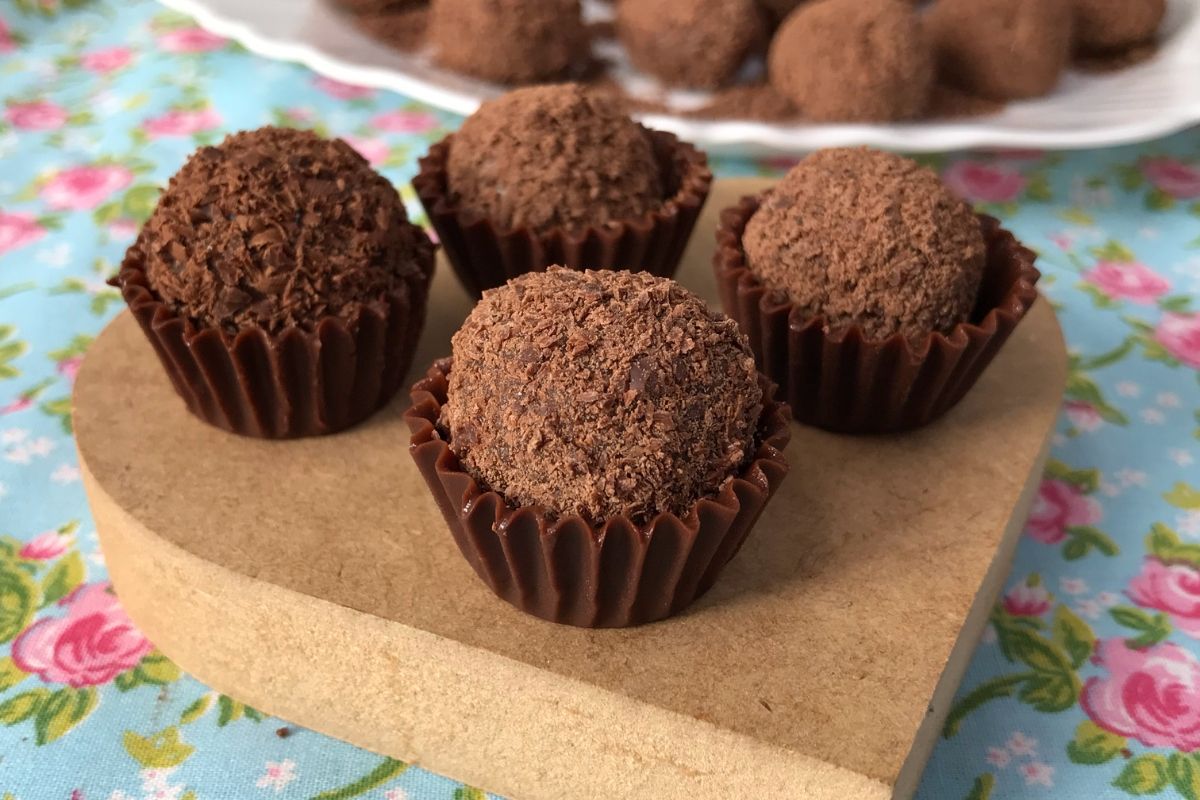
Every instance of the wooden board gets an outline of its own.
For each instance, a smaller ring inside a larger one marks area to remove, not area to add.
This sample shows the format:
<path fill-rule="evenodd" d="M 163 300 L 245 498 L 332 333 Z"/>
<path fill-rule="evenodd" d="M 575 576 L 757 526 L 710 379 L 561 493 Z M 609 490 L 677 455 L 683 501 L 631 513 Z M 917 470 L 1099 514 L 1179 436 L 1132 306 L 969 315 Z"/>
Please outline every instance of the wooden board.
<path fill-rule="evenodd" d="M 1041 301 L 962 405 L 931 428 L 898 437 L 850 438 L 797 427 L 788 452 L 793 472 L 716 588 L 680 618 L 637 629 L 592 631 L 557 626 L 524 616 L 492 596 L 460 557 L 408 455 L 402 397 L 357 430 L 333 437 L 282 443 L 240 439 L 205 426 L 186 414 L 130 316 L 122 314 L 92 345 L 75 386 L 75 424 L 85 482 L 113 581 L 129 613 L 161 650 L 200 680 L 275 715 L 519 800 L 583 797 L 730 798 L 782 796 L 835 800 L 911 795 L 1008 567 L 1042 467 L 1065 380 L 1065 348 L 1051 307 Z M 726 181 L 718 184 L 679 276 L 682 282 L 715 301 L 709 262 L 715 213 L 762 182 Z M 443 264 L 438 274 L 418 368 L 448 350 L 448 338 L 468 310 L 467 299 Z"/>

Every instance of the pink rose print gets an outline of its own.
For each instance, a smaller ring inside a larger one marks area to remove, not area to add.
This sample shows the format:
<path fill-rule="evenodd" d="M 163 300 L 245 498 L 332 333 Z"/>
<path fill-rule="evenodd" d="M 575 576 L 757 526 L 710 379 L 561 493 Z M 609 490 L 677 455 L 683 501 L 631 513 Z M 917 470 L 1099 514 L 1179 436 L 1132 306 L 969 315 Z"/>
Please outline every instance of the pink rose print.
<path fill-rule="evenodd" d="M 73 383 L 82 362 L 82 356 L 72 356 L 57 362 L 57 371 Z"/>
<path fill-rule="evenodd" d="M 19 552 L 20 558 L 30 560 L 41 561 L 52 560 L 63 554 L 71 544 L 72 538 L 51 530 L 38 535 L 24 545 Z"/>
<path fill-rule="evenodd" d="M 222 121 L 216 111 L 210 108 L 206 108 L 199 110 L 188 110 L 178 109 L 169 111 L 160 116 L 148 119 L 143 123 L 142 128 L 150 138 L 177 136 L 188 136 L 215 128 L 221 125 Z"/>
<path fill-rule="evenodd" d="M 57 210 L 82 210 L 95 208 L 113 194 L 129 185 L 133 179 L 133 173 L 127 168 L 117 165 L 103 165 L 97 166 L 83 165 L 62 170 L 42 186 L 40 194 L 50 208 Z"/>
<path fill-rule="evenodd" d="M 1137 262 L 1123 263 L 1100 261 L 1094 267 L 1083 274 L 1084 279 L 1110 298 L 1128 300 L 1134 303 L 1149 305 L 1168 292 L 1171 285 L 1147 266 Z"/>
<path fill-rule="evenodd" d="M 1027 181 L 1020 173 L 1008 167 L 970 160 L 962 160 L 956 162 L 945 170 L 942 177 L 949 188 L 965 200 L 972 202 L 1002 203 L 1015 201 L 1024 189 Z"/>
<path fill-rule="evenodd" d="M 135 220 L 122 218 L 114 221 L 108 226 L 108 233 L 114 239 L 128 239 L 132 238 L 137 234 L 139 227 Z"/>
<path fill-rule="evenodd" d="M 1141 163 L 1141 169 L 1146 178 L 1157 188 L 1171 197 L 1182 200 L 1200 198 L 1200 168 L 1169 157 L 1145 158 Z"/>
<path fill-rule="evenodd" d="M 125 47 L 112 47 L 83 54 L 80 58 L 80 63 L 83 68 L 96 73 L 108 73 L 122 68 L 130 63 L 133 57 L 132 51 Z"/>
<path fill-rule="evenodd" d="M 1014 616 L 1024 616 L 1035 617 L 1046 613 L 1051 607 L 1051 597 L 1044 587 L 1021 584 L 1012 588 L 1004 597 L 1003 606 L 1006 612 Z"/>
<path fill-rule="evenodd" d="M 1030 537 L 1047 544 L 1055 544 L 1065 539 L 1067 528 L 1096 524 L 1102 517 L 1099 503 L 1094 499 L 1083 495 L 1074 485 L 1058 479 L 1042 480 L 1029 520 L 1026 525 L 1026 532 Z"/>
<path fill-rule="evenodd" d="M 1103 423 L 1103 419 L 1096 408 L 1088 402 L 1069 400 L 1064 405 L 1066 416 L 1073 426 L 1083 431 L 1090 432 L 1099 428 Z"/>
<path fill-rule="evenodd" d="M 1200 314 L 1188 314 L 1168 313 L 1163 316 L 1155 333 L 1155 337 L 1175 359 L 1186 365 L 1200 370 Z"/>
<path fill-rule="evenodd" d="M 1129 597 L 1138 605 L 1164 612 L 1169 615 L 1175 628 L 1190 636 L 1200 639 L 1200 568 L 1190 564 L 1166 564 L 1154 557 L 1149 557 L 1144 561 L 1141 573 L 1133 579 L 1128 588 Z"/>
<path fill-rule="evenodd" d="M 372 165 L 377 165 L 385 161 L 390 153 L 390 149 L 386 142 L 376 139 L 348 135 L 340 137 Z"/>
<path fill-rule="evenodd" d="M 0 53 L 7 53 L 16 50 L 16 43 L 7 24 L 2 17 L 0 19 Z"/>
<path fill-rule="evenodd" d="M 397 110 L 380 114 L 372 118 L 370 123 L 373 128 L 381 132 L 400 133 L 424 133 L 436 127 L 438 123 L 436 116 L 426 112 Z"/>
<path fill-rule="evenodd" d="M 313 79 L 313 85 L 317 88 L 330 96 L 340 100 L 351 100 L 369 97 L 373 94 L 373 90 L 369 88 L 345 83 L 322 76 L 318 76 Z"/>
<path fill-rule="evenodd" d="M 52 102 L 39 100 L 31 102 L 9 104 L 5 112 L 5 119 L 17 129 L 47 131 L 56 130 L 64 125 L 69 117 L 66 110 Z"/>
<path fill-rule="evenodd" d="M 1134 738 L 1149 747 L 1170 747 L 1186 753 L 1200 748 L 1200 660 L 1174 643 L 1163 643 L 1139 650 L 1129 648 L 1123 639 L 1115 638 L 1102 641 L 1091 661 L 1111 673 L 1106 677 L 1092 677 L 1087 680 L 1080 697 L 1080 706 L 1096 724 L 1115 734 Z"/>
<path fill-rule="evenodd" d="M 37 241 L 46 234 L 46 229 L 40 225 L 32 214 L 21 212 L 7 212 L 0 211 L 0 254 Z"/>
<path fill-rule="evenodd" d="M 24 631 L 13 644 L 12 657 L 17 667 L 28 673 L 35 673 L 46 683 L 64 683 L 76 688 L 107 683 L 118 674 L 136 666 L 152 648 L 151 644 L 135 627 L 106 583 L 85 584 L 58 602 L 68 610 L 65 616 L 44 618 Z"/>
<path fill-rule="evenodd" d="M 164 51 L 174 53 L 200 53 L 219 49 L 225 46 L 228 40 L 222 37 L 197 27 L 190 27 L 173 30 L 158 37 L 157 42 L 159 48 Z"/>

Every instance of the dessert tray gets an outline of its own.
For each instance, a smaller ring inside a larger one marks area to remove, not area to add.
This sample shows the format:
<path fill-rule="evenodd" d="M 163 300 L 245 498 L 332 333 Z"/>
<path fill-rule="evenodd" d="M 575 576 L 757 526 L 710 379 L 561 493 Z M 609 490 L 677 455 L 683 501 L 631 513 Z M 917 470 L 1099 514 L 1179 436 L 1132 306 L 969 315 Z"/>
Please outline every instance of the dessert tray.
<path fill-rule="evenodd" d="M 409 454 L 404 395 L 359 427 L 340 435 L 282 442 L 242 438 L 221 432 L 187 414 L 130 314 L 120 315 L 91 346 L 75 385 L 74 418 L 83 476 L 112 579 L 128 613 L 164 653 L 203 682 L 272 714 L 517 800 L 583 797 L 717 798 L 791 796 L 821 799 L 911 797 L 1006 574 L 1043 468 L 1066 377 L 1066 350 L 1050 303 L 1038 301 L 971 393 L 938 423 L 901 437 L 845 437 L 793 425 L 789 476 L 714 589 L 677 618 L 633 629 L 588 630 L 555 625 L 522 614 L 491 594 L 461 557 Z M 761 179 L 717 182 L 677 277 L 713 303 L 713 231 L 718 211 L 766 185 Z M 469 299 L 443 262 L 430 292 L 432 309 L 410 381 L 449 349 L 449 336 L 469 311 Z"/>
<path fill-rule="evenodd" d="M 1169 0 L 1169 12 L 1161 30 L 1161 49 L 1152 60 L 1108 75 L 1068 72 L 1057 90 L 1048 97 L 1011 104 L 999 114 L 970 119 L 890 125 L 838 124 L 772 124 L 750 121 L 702 120 L 667 114 L 642 114 L 641 119 L 651 127 L 670 131 L 711 151 L 746 154 L 795 153 L 837 145 L 869 145 L 915 152 L 986 146 L 1007 147 L 1086 148 L 1147 140 L 1174 132 L 1200 120 L 1200 0 Z M 195 17 L 202 25 L 264 56 L 303 63 L 319 73 L 349 83 L 393 90 L 440 108 L 465 115 L 471 113 L 481 101 L 502 91 L 500 87 L 463 77 L 434 67 L 426 55 L 401 53 L 368 37 L 325 0 L 160 0 L 165 5 Z M 603 55 L 616 60 L 614 75 L 633 96 L 649 96 L 656 87 L 621 60 L 620 47 Z M 673 91 L 664 98 L 669 106 L 682 110 L 702 106 L 704 94 Z M 608 13 L 602 3 L 585 3 L 592 18 Z"/>

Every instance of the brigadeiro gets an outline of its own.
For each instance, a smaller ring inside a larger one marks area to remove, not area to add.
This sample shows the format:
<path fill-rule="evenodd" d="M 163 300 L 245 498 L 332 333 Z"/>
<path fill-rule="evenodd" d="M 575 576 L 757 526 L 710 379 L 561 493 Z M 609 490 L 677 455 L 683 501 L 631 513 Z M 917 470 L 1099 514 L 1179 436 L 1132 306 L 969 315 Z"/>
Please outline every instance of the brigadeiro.
<path fill-rule="evenodd" d="M 715 265 L 724 308 L 746 329 L 761 369 L 782 386 L 798 420 L 843 432 L 881 432 L 914 428 L 940 416 L 964 395 L 1036 298 L 1034 255 L 989 217 L 976 215 L 967 204 L 953 195 L 932 171 L 904 157 L 867 149 L 836 149 L 816 152 L 799 163 L 777 186 L 758 197 L 748 197 L 722 214 Z"/>
<path fill-rule="evenodd" d="M 774 387 L 758 374 L 745 339 L 736 324 L 669 279 L 624 271 L 579 271 L 557 268 L 517 278 L 504 287 L 488 291 L 452 340 L 452 358 L 438 362 L 415 388 L 408 420 L 413 433 L 412 451 L 465 557 L 495 592 L 523 610 L 555 621 L 587 626 L 619 626 L 651 621 L 679 611 L 705 590 L 736 551 L 787 469 L 780 452 L 788 437 L 786 410 L 773 400 Z"/>
<path fill-rule="evenodd" d="M 573 83 L 520 89 L 483 104 L 458 131 L 432 147 L 413 183 L 463 285 L 475 296 L 520 274 L 558 264 L 579 267 L 636 269 L 663 275 L 673 275 L 713 179 L 703 152 L 669 134 L 650 130 L 634 122 L 612 98 Z"/>
<path fill-rule="evenodd" d="M 187 407 L 205 421 L 240 434 L 276 438 L 331 433 L 360 421 L 394 396 L 411 361 L 422 325 L 435 248 L 421 229 L 409 223 L 397 191 L 345 142 L 298 130 L 265 128 L 231 135 L 218 146 L 198 149 L 171 180 L 121 265 L 116 281 Z"/>
<path fill-rule="evenodd" d="M 937 53 L 939 72 L 946 81 L 976 95 L 1001 100 L 1042 96 L 1054 88 L 1068 63 L 1072 48 L 1073 0 L 938 0 L 926 14 L 925 21 Z"/>
<path fill-rule="evenodd" d="M 766 19 L 754 0 L 638 0 L 619 3 L 616 8 L 616 24 L 619 37 L 634 65 L 639 69 L 654 76 L 667 85 L 696 88 L 717 88 L 730 83 L 750 54 L 766 43 Z"/>
<path fill-rule="evenodd" d="M 923 113 L 929 101 L 934 77 L 934 57 L 916 10 L 905 0 L 820 0 L 802 5 L 788 17 L 772 39 L 768 56 L 768 72 L 771 85 L 795 104 L 806 118 L 818 121 L 883 121 L 911 119 Z"/>
<path fill-rule="evenodd" d="M 588 59 L 590 44 L 578 0 L 433 0 L 427 30 L 435 61 L 441 66 L 475 77 L 506 84 L 522 84 L 564 77 L 574 67 Z"/>
<path fill-rule="evenodd" d="M 1099 54 L 1123 51 L 1153 41 L 1166 13 L 1166 0 L 1073 0 L 1075 12 L 1075 39 L 1077 49 L 1086 54 Z"/>

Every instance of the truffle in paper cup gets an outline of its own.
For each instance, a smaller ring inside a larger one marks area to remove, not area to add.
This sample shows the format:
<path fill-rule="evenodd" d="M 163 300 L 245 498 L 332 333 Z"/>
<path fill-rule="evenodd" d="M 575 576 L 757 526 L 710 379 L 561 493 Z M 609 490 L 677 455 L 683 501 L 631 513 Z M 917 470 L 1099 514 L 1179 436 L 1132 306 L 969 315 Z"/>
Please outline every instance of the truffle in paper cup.
<path fill-rule="evenodd" d="M 888 433 L 918 428 L 942 416 L 966 395 L 1037 299 L 1035 255 L 990 216 L 978 215 L 987 251 L 983 278 L 973 314 L 946 334 L 934 331 L 917 343 L 899 333 L 883 339 L 869 339 L 856 324 L 827 330 L 825 318 L 806 315 L 781 292 L 767 288 L 749 268 L 741 240 L 747 224 L 760 206 L 761 196 L 749 196 L 721 213 L 713 264 L 723 308 L 745 331 L 760 369 L 778 384 L 797 421 L 833 431 L 849 433 Z"/>
<path fill-rule="evenodd" d="M 174 387 L 191 412 L 207 423 L 234 433 L 265 438 L 285 438 L 332 433 L 360 422 L 395 395 L 410 365 L 424 320 L 427 291 L 434 267 L 434 248 L 423 231 L 408 223 L 397 192 L 344 142 L 323 140 L 309 132 L 269 128 L 229 136 L 219 147 L 201 148 L 171 181 L 154 213 L 125 257 L 114 282 L 153 347 Z"/>
<path fill-rule="evenodd" d="M 787 407 L 774 399 L 774 386 L 765 377 L 759 378 L 764 397 L 753 457 L 714 494 L 700 499 L 684 514 L 661 513 L 642 523 L 616 515 L 597 525 L 575 515 L 556 518 L 538 505 L 512 505 L 500 494 L 482 487 L 465 469 L 438 426 L 453 362 L 447 359 L 436 362 L 412 390 L 413 405 L 404 415 L 411 431 L 410 452 L 439 507 L 458 548 L 481 580 L 499 597 L 520 610 L 549 621 L 583 627 L 628 627 L 660 620 L 679 613 L 708 590 L 741 547 L 770 498 L 780 486 L 789 468 L 782 452 L 790 437 Z"/>
<path fill-rule="evenodd" d="M 673 276 L 711 187 L 712 177 L 704 153 L 668 133 L 644 129 L 580 86 L 566 85 L 518 90 L 482 107 L 461 130 L 432 145 L 412 183 L 462 285 L 474 297 L 519 275 L 559 265 L 575 268 L 626 269 L 667 277 Z M 486 210 L 467 202 L 453 187 L 453 148 L 464 145 L 464 136 L 475 151 L 470 159 L 476 174 L 468 181 Z M 510 138 L 502 128 L 513 114 L 549 130 L 520 131 Z M 501 137 L 514 151 L 497 154 L 486 148 L 492 137 Z M 565 137 L 566 145 L 524 140 L 540 135 Z M 634 150 L 642 150 L 644 159 L 631 157 Z M 571 148 L 569 157 L 554 148 Z M 489 117 L 504 112 L 500 122 Z"/>

